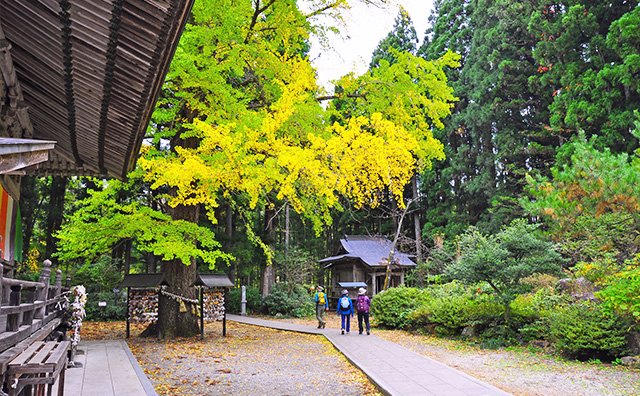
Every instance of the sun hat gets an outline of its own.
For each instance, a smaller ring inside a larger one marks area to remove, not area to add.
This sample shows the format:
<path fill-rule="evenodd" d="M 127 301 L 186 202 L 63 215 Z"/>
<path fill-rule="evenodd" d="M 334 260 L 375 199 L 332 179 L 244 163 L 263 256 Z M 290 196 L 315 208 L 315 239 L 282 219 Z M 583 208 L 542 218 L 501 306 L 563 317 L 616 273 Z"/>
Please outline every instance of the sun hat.
<path fill-rule="evenodd" d="M 318 287 L 317 285 L 317 289 L 321 291 L 322 289 L 323 291 L 323 287 L 319 285 Z"/>
<path fill-rule="evenodd" d="M 343 289 L 342 292 L 343 295 L 348 294 L 348 291 L 345 289 Z"/>
<path fill-rule="evenodd" d="M 358 294 L 360 295 L 364 295 L 366 293 L 366 289 L 365 289 L 361 287 L 360 289 L 359 287 Z"/>

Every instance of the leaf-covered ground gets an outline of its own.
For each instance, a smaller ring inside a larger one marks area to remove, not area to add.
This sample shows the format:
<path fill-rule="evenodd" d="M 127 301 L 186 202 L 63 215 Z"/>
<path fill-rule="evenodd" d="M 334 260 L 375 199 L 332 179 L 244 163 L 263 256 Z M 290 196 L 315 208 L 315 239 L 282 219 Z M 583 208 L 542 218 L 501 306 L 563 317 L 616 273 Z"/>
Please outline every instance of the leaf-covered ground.
<path fill-rule="evenodd" d="M 201 341 L 198 337 L 166 341 L 136 337 L 145 327 L 132 325 L 128 344 L 159 395 L 332 395 L 380 395 L 362 372 L 350 365 L 344 357 L 323 337 L 281 331 L 227 322 L 227 337 L 222 337 L 222 326 L 220 322 L 205 325 L 205 339 Z M 81 333 L 84 340 L 124 338 L 125 326 L 123 322 L 85 322 Z"/>

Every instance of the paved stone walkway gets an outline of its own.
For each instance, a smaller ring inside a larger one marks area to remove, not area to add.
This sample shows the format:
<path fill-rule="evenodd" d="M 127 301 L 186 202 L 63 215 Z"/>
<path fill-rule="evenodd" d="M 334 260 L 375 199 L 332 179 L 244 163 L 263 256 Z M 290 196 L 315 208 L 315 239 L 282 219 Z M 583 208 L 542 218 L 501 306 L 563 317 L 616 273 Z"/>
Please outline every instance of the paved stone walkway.
<path fill-rule="evenodd" d="M 79 345 L 74 361 L 76 365 L 67 369 L 65 383 L 65 395 L 82 396 L 158 396 L 124 340 L 110 340 L 108 341 L 82 341 Z"/>
<path fill-rule="evenodd" d="M 359 335 L 357 330 L 348 335 L 341 335 L 339 329 L 317 329 L 316 327 L 227 314 L 227 320 L 253 325 L 298 332 L 323 335 L 357 367 L 363 371 L 382 393 L 392 396 L 506 396 L 510 394 L 459 371 L 375 335 Z"/>

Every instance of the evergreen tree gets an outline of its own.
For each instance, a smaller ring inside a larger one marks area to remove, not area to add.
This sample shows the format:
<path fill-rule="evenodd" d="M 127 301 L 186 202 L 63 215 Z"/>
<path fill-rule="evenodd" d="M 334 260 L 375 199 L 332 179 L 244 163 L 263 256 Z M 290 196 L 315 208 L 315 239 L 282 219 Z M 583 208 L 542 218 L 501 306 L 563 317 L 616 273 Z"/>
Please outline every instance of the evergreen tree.
<path fill-rule="evenodd" d="M 471 0 L 444 0 L 436 2 L 431 19 L 432 26 L 420 51 L 421 56 L 431 58 L 448 49 L 460 52 L 462 59 L 462 67 L 449 73 L 450 81 L 459 100 L 442 134 L 437 135 L 446 145 L 448 160 L 426 175 L 423 185 L 429 190 L 435 182 L 437 189 L 428 192 L 430 210 L 424 231 L 431 234 L 444 233 L 449 236 L 459 233 L 468 224 L 476 225 L 483 231 L 497 231 L 500 226 L 521 215 L 515 199 L 521 194 L 525 169 L 546 171 L 555 154 L 553 147 L 557 142 L 540 132 L 547 117 L 546 110 L 550 96 L 529 85 L 528 78 L 538 70 L 531 51 L 537 40 L 528 30 L 529 18 L 534 9 L 530 2 Z"/>
<path fill-rule="evenodd" d="M 392 30 L 385 38 L 380 41 L 372 55 L 372 59 L 370 63 L 370 69 L 378 67 L 383 59 L 390 63 L 395 63 L 396 56 L 392 51 L 406 52 L 415 55 L 417 51 L 417 45 L 418 41 L 416 32 L 411 19 L 406 10 L 401 5 L 398 15 L 396 16 Z"/>
<path fill-rule="evenodd" d="M 472 35 L 471 12 L 470 0 L 437 0 L 429 18 L 431 26 L 426 32 L 425 39 L 417 54 L 426 59 L 436 59 L 448 50 L 458 53 L 461 57 L 461 68 L 447 70 L 448 78 L 456 96 L 459 98 L 454 107 L 451 118 L 445 122 L 445 127 L 440 130 L 434 130 L 434 136 L 444 143 L 445 159 L 435 163 L 432 169 L 421 174 L 421 189 L 424 218 L 423 233 L 425 237 L 442 234 L 448 237 L 462 233 L 470 222 L 465 210 L 466 198 L 462 183 L 467 177 L 454 171 L 453 164 L 458 161 L 464 161 L 466 157 L 457 155 L 459 149 L 469 145 L 468 136 L 460 133 L 460 112 L 467 107 L 468 101 L 464 93 L 466 88 L 461 76 L 461 70 L 465 67 L 471 46 Z"/>
<path fill-rule="evenodd" d="M 615 152 L 631 152 L 637 145 L 637 140 L 631 137 L 633 110 L 640 108 L 640 93 L 637 82 L 640 70 L 638 36 L 638 22 L 639 18 L 638 1 L 618 0 L 608 2 L 576 0 L 566 0 L 548 4 L 534 13 L 530 22 L 530 30 L 538 39 L 533 53 L 538 63 L 538 72 L 532 80 L 553 94 L 549 129 L 564 138 L 574 135 L 580 130 L 584 130 L 587 136 L 598 135 L 597 146 L 610 148 Z"/>

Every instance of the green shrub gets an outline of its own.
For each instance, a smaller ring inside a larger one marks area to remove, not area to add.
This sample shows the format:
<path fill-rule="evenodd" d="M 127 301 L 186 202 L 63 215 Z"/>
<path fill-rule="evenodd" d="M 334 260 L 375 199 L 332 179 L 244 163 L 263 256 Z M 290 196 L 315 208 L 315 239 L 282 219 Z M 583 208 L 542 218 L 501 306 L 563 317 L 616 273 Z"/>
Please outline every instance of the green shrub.
<path fill-rule="evenodd" d="M 511 314 L 520 334 L 521 343 L 527 343 L 534 340 L 548 340 L 551 338 L 550 329 L 550 318 L 551 313 L 569 305 L 570 299 L 568 295 L 556 292 L 553 288 L 548 286 L 539 289 L 534 293 L 519 296 L 511 304 Z"/>
<path fill-rule="evenodd" d="M 413 326 L 432 326 L 435 332 L 440 335 L 449 336 L 458 335 L 464 327 L 469 326 L 480 328 L 486 327 L 502 316 L 504 311 L 502 306 L 496 303 L 494 299 L 488 295 L 477 295 L 467 292 L 467 294 L 455 295 L 444 295 L 426 300 L 423 304 L 407 316 Z"/>
<path fill-rule="evenodd" d="M 262 297 L 258 288 L 250 287 L 246 287 L 246 297 L 247 303 L 246 307 L 247 313 L 256 313 L 260 312 L 262 304 Z M 235 288 L 226 293 L 226 299 L 227 297 L 226 307 L 230 313 L 241 313 L 241 305 L 242 293 L 241 288 Z"/>
<path fill-rule="evenodd" d="M 497 317 L 496 321 L 479 332 L 478 336 L 481 340 L 480 347 L 488 349 L 497 349 L 503 347 L 519 344 L 518 339 L 518 333 L 511 324 L 506 324 L 503 322 L 503 318 Z"/>
<path fill-rule="evenodd" d="M 482 292 L 487 290 L 483 287 L 486 285 L 481 285 L 474 288 L 465 285 L 458 281 L 455 280 L 450 282 L 442 284 L 435 285 L 431 285 L 423 291 L 431 298 L 436 298 L 446 296 L 457 296 L 461 295 L 474 294 L 477 292 Z"/>
<path fill-rule="evenodd" d="M 526 344 L 531 341 L 540 340 L 548 340 L 551 338 L 550 321 L 548 317 L 545 317 L 538 319 L 522 324 L 518 330 L 520 335 L 521 342 Z"/>
<path fill-rule="evenodd" d="M 290 294 L 287 291 L 287 287 L 283 282 L 275 284 L 271 293 L 264 297 L 263 302 L 264 307 L 271 316 L 279 313 L 287 316 L 300 317 L 309 316 L 313 315 L 315 306 L 312 296 L 309 295 L 306 288 L 299 286 L 294 287 Z"/>
<path fill-rule="evenodd" d="M 109 291 L 107 292 L 87 293 L 87 301 L 85 307 L 87 321 L 113 321 L 126 320 L 127 307 L 126 294 L 124 291 L 116 293 Z M 106 302 L 106 306 L 101 307 L 97 304 L 101 301 Z"/>
<path fill-rule="evenodd" d="M 586 360 L 594 358 L 610 360 L 620 356 L 626 352 L 627 343 L 625 337 L 630 323 L 618 315 L 605 313 L 599 304 L 591 302 L 584 302 L 559 309 L 550 314 L 550 333 L 556 348 L 568 357 Z"/>
<path fill-rule="evenodd" d="M 425 298 L 425 292 L 420 289 L 401 286 L 399 287 L 391 288 L 378 294 L 373 297 L 370 312 L 380 325 L 392 328 L 401 328 L 409 325 L 408 318 L 408 314 L 422 304 Z"/>

